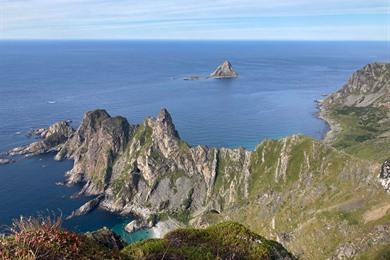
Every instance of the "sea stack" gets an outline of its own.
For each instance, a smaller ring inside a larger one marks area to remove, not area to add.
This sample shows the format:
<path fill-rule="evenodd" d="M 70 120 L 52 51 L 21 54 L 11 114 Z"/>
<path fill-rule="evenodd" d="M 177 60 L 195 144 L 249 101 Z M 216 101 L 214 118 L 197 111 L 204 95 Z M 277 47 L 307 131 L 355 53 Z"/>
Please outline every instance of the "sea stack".
<path fill-rule="evenodd" d="M 234 70 L 230 62 L 226 60 L 223 64 L 219 65 L 215 71 L 208 77 L 213 78 L 231 78 L 239 76 L 237 75 L 239 74 L 235 71 Z"/>

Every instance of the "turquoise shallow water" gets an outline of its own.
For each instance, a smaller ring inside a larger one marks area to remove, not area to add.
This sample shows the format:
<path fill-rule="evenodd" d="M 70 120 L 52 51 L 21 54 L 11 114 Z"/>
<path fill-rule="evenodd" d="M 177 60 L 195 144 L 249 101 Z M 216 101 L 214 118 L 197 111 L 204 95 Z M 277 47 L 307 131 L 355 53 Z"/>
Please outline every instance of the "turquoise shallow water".
<path fill-rule="evenodd" d="M 107 41 L 0 41 L 0 152 L 33 141 L 22 134 L 32 128 L 46 126 L 58 120 L 71 119 L 77 126 L 85 111 L 97 108 L 105 108 L 113 115 L 124 115 L 132 123 L 139 123 L 147 116 L 156 115 L 162 106 L 168 108 L 182 138 L 192 144 L 234 147 L 243 146 L 251 150 L 262 140 L 268 138 L 279 138 L 290 134 L 302 133 L 319 139 L 327 129 L 326 125 L 315 116 L 316 110 L 314 100 L 340 88 L 348 78 L 351 73 L 369 62 L 390 60 L 389 44 L 382 42 L 147 42 Z M 62 180 L 65 171 L 71 168 L 71 162 L 54 162 L 51 154 L 20 161 L 12 165 L 0 166 L 0 225 L 6 225 L 21 214 L 30 215 L 42 211 L 61 211 L 65 216 L 89 198 L 74 200 L 68 198 L 81 187 L 66 188 L 54 184 Z M 124 218 L 98 210 L 89 215 L 65 222 L 66 227 L 81 232 L 107 226 L 120 233 L 129 241 L 148 236 L 143 231 L 131 237 L 123 233 L 121 226 L 131 220 L 131 216 Z M 236 80 L 216 80 L 184 81 L 183 77 L 192 75 L 207 76 L 224 59 L 229 59 L 240 75 Z"/>

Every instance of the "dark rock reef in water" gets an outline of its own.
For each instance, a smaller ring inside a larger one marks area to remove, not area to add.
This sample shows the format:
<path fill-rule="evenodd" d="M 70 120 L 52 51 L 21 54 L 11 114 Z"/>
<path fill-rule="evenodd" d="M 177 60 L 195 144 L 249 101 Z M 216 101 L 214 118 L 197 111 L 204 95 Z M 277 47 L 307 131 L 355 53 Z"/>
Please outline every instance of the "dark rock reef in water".
<path fill-rule="evenodd" d="M 122 214 L 132 213 L 139 216 L 144 224 L 154 219 L 164 219 L 168 216 L 194 227 L 203 227 L 226 220 L 232 220 L 244 223 L 256 231 L 279 241 L 291 251 L 307 259 L 320 259 L 337 255 L 348 241 L 354 246 L 354 256 L 361 254 L 368 248 L 358 243 L 370 240 L 371 250 L 378 250 L 389 242 L 389 229 L 380 227 L 387 224 L 385 208 L 390 204 L 390 198 L 381 185 L 386 174 L 378 176 L 382 169 L 382 162 L 363 160 L 320 141 L 296 135 L 277 140 L 266 140 L 259 144 L 253 152 L 241 148 L 233 149 L 198 146 L 192 147 L 181 139 L 167 110 L 163 108 L 158 116 L 148 118 L 140 125 L 131 125 L 124 117 L 111 117 L 104 109 L 87 112 L 76 132 L 61 122 L 61 127 L 52 127 L 53 141 L 48 141 L 49 136 L 20 150 L 35 154 L 52 150 L 57 151 L 56 159 L 74 159 L 74 166 L 66 175 L 66 184 L 84 183 L 81 194 L 99 196 L 98 205 L 107 210 Z M 381 86 L 381 84 L 370 81 L 366 84 Z M 380 236 L 385 239 L 376 240 L 374 236 Z M 387 100 L 378 96 L 375 100 Z M 375 79 L 384 79 L 380 74 Z M 379 87 L 381 93 L 388 93 Z"/>
<path fill-rule="evenodd" d="M 211 73 L 209 77 L 212 78 L 233 78 L 238 76 L 238 73 L 233 69 L 232 64 L 228 61 L 224 61 L 224 63 L 218 66 L 216 70 L 212 73 Z"/>

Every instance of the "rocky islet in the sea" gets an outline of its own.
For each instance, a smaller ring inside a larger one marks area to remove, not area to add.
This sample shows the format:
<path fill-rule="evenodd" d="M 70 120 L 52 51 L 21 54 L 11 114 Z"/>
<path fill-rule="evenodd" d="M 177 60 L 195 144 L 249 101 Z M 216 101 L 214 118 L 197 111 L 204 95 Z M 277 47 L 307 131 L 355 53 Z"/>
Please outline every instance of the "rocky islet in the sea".
<path fill-rule="evenodd" d="M 205 77 L 205 79 L 209 78 L 222 79 L 226 78 L 225 79 L 238 77 L 238 73 L 234 70 L 232 64 L 228 61 L 226 60 L 221 64 L 207 77 Z M 200 80 L 203 78 L 199 76 L 186 76 L 188 77 L 184 77 L 183 80 L 190 81 L 195 81 Z"/>
<path fill-rule="evenodd" d="M 210 78 L 215 78 L 219 79 L 226 78 L 234 78 L 238 76 L 238 74 L 233 68 L 232 64 L 228 61 L 226 60 L 220 65 L 216 68 L 214 72 L 209 75 Z"/>

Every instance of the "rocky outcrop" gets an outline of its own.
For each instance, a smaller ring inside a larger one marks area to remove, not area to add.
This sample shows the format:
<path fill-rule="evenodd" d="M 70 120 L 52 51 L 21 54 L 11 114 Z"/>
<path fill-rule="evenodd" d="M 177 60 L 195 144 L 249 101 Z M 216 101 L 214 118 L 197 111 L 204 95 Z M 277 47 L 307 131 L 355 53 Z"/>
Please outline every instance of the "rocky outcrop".
<path fill-rule="evenodd" d="M 151 228 L 153 225 L 154 224 L 147 221 L 146 220 L 141 218 L 142 219 L 137 219 L 132 221 L 125 226 L 125 230 L 130 233 L 135 232 L 142 229 Z"/>
<path fill-rule="evenodd" d="M 212 73 L 211 73 L 209 77 L 212 78 L 233 78 L 238 76 L 238 74 L 233 68 L 230 62 L 228 61 L 224 61 L 224 63 L 218 66 L 216 70 Z"/>
<path fill-rule="evenodd" d="M 361 69 L 352 74 L 352 75 L 348 81 L 340 90 L 329 96 L 323 101 L 321 105 L 326 107 L 339 105 L 342 106 L 365 107 L 371 106 L 374 107 L 383 107 L 390 108 L 390 63 L 373 63 L 365 66 Z"/>
<path fill-rule="evenodd" d="M 386 160 L 383 164 L 381 168 L 381 171 L 379 175 L 379 180 L 383 187 L 385 191 L 389 192 L 390 194 L 390 160 Z"/>
<path fill-rule="evenodd" d="M 0 158 L 0 165 L 3 165 L 8 164 L 13 162 L 13 160 L 12 159 L 4 158 Z"/>
<path fill-rule="evenodd" d="M 75 217 L 85 215 L 97 208 L 100 202 L 103 198 L 103 196 L 101 195 L 89 201 L 84 204 L 79 208 L 71 213 L 66 219 L 70 219 Z"/>
<path fill-rule="evenodd" d="M 86 236 L 93 241 L 100 245 L 110 249 L 120 250 L 124 248 L 125 244 L 125 243 L 121 238 L 121 237 L 113 232 L 109 229 L 105 227 L 103 228 L 93 232 L 89 232 L 85 233 Z M 95 256 L 91 256 L 92 258 Z"/>
<path fill-rule="evenodd" d="M 62 148 L 63 144 L 73 135 L 74 129 L 70 125 L 68 121 L 61 121 L 52 125 L 47 129 L 41 129 L 36 133 L 43 139 L 28 145 L 24 146 L 15 148 L 8 152 L 8 155 L 12 156 L 19 155 L 34 155 L 58 151 Z"/>
<path fill-rule="evenodd" d="M 66 173 L 68 185 L 83 182 L 87 183 L 83 189 L 83 193 L 90 195 L 96 195 L 102 193 L 106 187 L 110 178 L 111 170 L 114 160 L 117 156 L 124 148 L 132 131 L 132 128 L 124 117 L 111 117 L 105 110 L 97 110 L 86 113 L 80 126 L 70 139 L 68 139 L 56 156 L 57 161 L 65 158 L 74 160 L 74 167 L 70 171 Z"/>
<path fill-rule="evenodd" d="M 180 228 L 184 228 L 185 226 L 184 224 L 174 219 L 170 218 L 169 219 L 162 221 L 160 221 L 151 229 L 153 234 L 153 238 L 162 238 L 167 234 L 170 232 Z"/>

